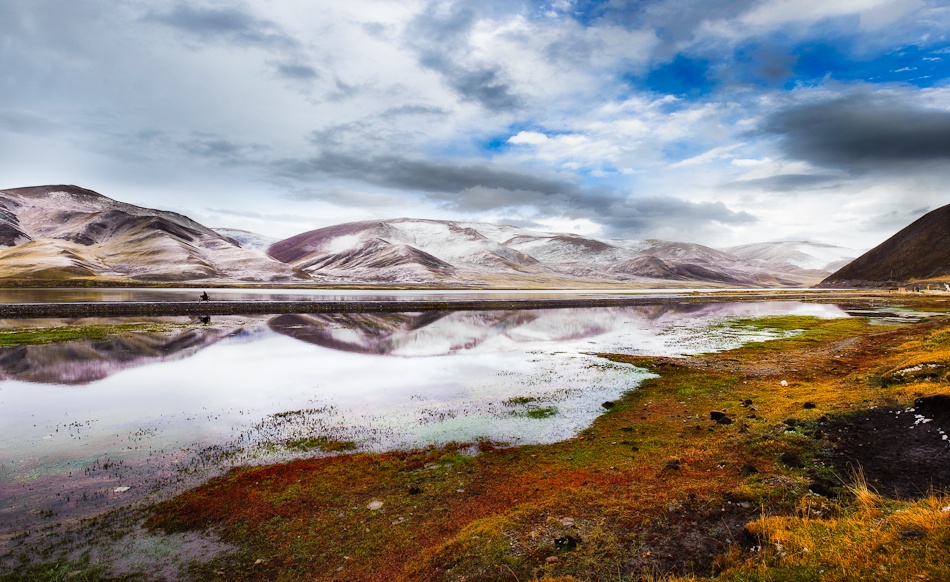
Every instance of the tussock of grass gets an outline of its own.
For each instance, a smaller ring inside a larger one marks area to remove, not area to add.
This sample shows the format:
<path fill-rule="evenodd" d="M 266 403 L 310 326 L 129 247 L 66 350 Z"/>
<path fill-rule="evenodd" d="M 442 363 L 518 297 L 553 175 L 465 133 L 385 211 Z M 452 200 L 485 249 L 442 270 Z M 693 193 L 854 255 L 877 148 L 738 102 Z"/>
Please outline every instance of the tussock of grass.
<path fill-rule="evenodd" d="M 762 540 L 762 552 L 744 562 L 732 565 L 720 576 L 719 580 L 804 580 L 819 579 L 830 582 L 860 580 L 950 580 L 950 561 L 947 556 L 950 545 L 950 495 L 936 495 L 914 502 L 898 502 L 881 497 L 861 484 L 853 488 L 855 497 L 852 503 L 837 507 L 841 516 L 819 519 L 803 516 L 781 516 L 765 517 L 750 524 L 748 529 Z M 734 562 L 748 555 L 733 555 Z"/>

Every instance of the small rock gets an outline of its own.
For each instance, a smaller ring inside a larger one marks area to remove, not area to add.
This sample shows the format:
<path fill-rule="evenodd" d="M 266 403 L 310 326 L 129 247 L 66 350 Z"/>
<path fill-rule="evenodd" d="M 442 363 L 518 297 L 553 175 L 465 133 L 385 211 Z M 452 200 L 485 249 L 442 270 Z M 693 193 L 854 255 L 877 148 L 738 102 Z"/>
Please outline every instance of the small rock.
<path fill-rule="evenodd" d="M 254 565 L 259 565 L 263 564 L 264 560 L 262 559 L 257 559 L 254 563 Z"/>
<path fill-rule="evenodd" d="M 412 495 L 416 495 L 422 493 L 422 489 L 418 486 L 417 485 L 413 485 L 408 488 L 408 494 Z"/>
<path fill-rule="evenodd" d="M 367 506 L 367 510 L 368 509 L 371 511 L 375 511 L 381 509 L 384 505 L 382 501 L 377 500 L 373 500 L 375 501 L 371 501 Z"/>
<path fill-rule="evenodd" d="M 113 492 L 118 493 L 126 492 L 126 491 L 130 490 L 131 487 L 127 486 L 122 486 L 118 487 L 114 487 Z"/>
<path fill-rule="evenodd" d="M 925 537 L 925 532 L 915 529 L 904 529 L 898 534 L 901 539 L 921 539 Z"/>
<path fill-rule="evenodd" d="M 788 418 L 783 421 L 783 425 L 784 424 L 789 427 L 793 427 L 797 426 L 800 422 L 798 419 L 794 418 Z"/>
<path fill-rule="evenodd" d="M 784 464 L 789 467 L 796 468 L 802 468 L 802 462 L 797 452 L 791 451 L 784 451 L 780 457 L 780 461 Z"/>
<path fill-rule="evenodd" d="M 604 408 L 609 410 L 615 406 L 615 403 L 611 401 L 604 401 L 601 406 Z"/>
<path fill-rule="evenodd" d="M 790 384 L 786 381 L 788 380 L 782 380 L 780 383 L 780 384 L 782 387 L 786 387 Z"/>
<path fill-rule="evenodd" d="M 747 407 L 752 406 L 753 402 L 751 399 L 746 399 L 741 403 L 743 407 Z"/>
<path fill-rule="evenodd" d="M 568 551 L 572 550 L 576 548 L 580 540 L 570 535 L 565 536 L 554 539 L 554 544 L 555 548 L 561 550 Z"/>
<path fill-rule="evenodd" d="M 711 411 L 710 414 L 710 420 L 714 421 L 718 421 L 721 418 L 726 416 L 724 412 L 718 411 Z"/>
<path fill-rule="evenodd" d="M 555 556 L 550 556 L 545 559 L 546 563 L 551 564 L 559 562 L 559 558 Z"/>
<path fill-rule="evenodd" d="M 834 496 L 834 492 L 824 483 L 820 481 L 816 480 L 812 480 L 809 485 L 808 490 L 813 493 L 821 496 L 830 498 Z"/>
<path fill-rule="evenodd" d="M 806 409 L 813 409 L 817 408 L 817 407 L 816 403 L 809 401 L 808 401 L 803 404 L 803 408 Z"/>
<path fill-rule="evenodd" d="M 677 458 L 666 463 L 665 468 L 669 470 L 681 470 L 681 462 Z"/>
<path fill-rule="evenodd" d="M 572 527 L 576 524 L 575 523 L 574 519 L 569 517 L 564 517 L 559 520 L 561 525 L 565 527 Z"/>
<path fill-rule="evenodd" d="M 729 425 L 733 423 L 733 420 L 729 417 L 725 415 L 724 415 L 716 420 L 717 424 L 725 425 Z"/>

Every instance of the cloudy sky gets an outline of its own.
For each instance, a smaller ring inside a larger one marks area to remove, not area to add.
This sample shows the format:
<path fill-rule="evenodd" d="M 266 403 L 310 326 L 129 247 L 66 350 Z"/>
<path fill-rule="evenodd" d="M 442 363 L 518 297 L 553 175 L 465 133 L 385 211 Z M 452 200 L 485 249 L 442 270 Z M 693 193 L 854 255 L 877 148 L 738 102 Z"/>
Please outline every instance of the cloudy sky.
<path fill-rule="evenodd" d="M 3 0 L 0 4 L 0 188 L 69 182 L 130 203 L 182 212 L 210 226 L 231 226 L 280 237 L 340 222 L 402 216 L 499 222 L 600 236 L 681 240 L 720 246 L 772 240 L 810 239 L 858 248 L 872 247 L 927 211 L 950 202 L 950 10 L 944 0 L 252 0 L 238 1 L 96 0 Z"/>

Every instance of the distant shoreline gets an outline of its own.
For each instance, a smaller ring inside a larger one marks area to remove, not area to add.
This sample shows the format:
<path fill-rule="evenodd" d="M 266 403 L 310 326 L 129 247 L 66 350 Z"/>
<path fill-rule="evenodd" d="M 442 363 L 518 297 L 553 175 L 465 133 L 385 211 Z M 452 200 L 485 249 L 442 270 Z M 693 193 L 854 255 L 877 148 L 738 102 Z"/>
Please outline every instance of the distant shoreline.
<path fill-rule="evenodd" d="M 445 311 L 485 311 L 663 305 L 669 304 L 777 300 L 815 300 L 846 299 L 853 300 L 881 295 L 865 292 L 767 290 L 769 291 L 664 293 L 623 297 L 431 300 L 300 300 L 294 301 L 244 300 L 226 301 L 127 301 L 0 304 L 0 318 L 112 317 L 129 316 L 181 316 L 248 315 L 299 313 L 359 313 Z"/>

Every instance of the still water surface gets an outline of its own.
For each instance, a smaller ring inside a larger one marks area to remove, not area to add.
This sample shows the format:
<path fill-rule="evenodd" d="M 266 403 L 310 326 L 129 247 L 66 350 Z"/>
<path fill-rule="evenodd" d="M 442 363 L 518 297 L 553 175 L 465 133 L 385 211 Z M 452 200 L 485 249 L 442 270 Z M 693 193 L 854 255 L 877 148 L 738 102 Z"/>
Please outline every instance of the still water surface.
<path fill-rule="evenodd" d="M 544 443 L 570 438 L 604 412 L 601 405 L 636 387 L 649 374 L 632 366 L 612 363 L 595 355 L 603 352 L 673 356 L 734 348 L 746 342 L 773 339 L 782 335 L 723 323 L 734 319 L 788 314 L 843 318 L 848 315 L 837 306 L 794 302 L 745 302 L 604 308 L 512 311 L 289 315 L 215 318 L 208 324 L 166 317 L 183 325 L 162 333 L 136 333 L 114 338 L 0 349 L 0 536 L 32 526 L 44 511 L 61 520 L 150 496 L 163 496 L 236 464 L 265 462 L 324 453 L 299 450 L 302 440 L 317 438 L 352 443 L 356 450 L 377 451 L 485 439 L 513 444 Z"/>

